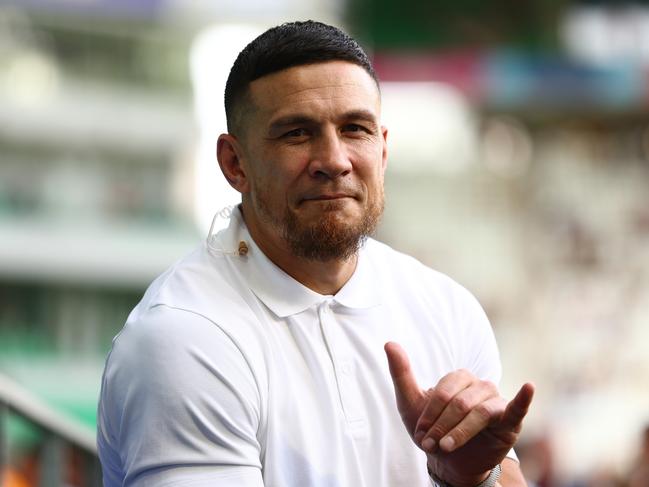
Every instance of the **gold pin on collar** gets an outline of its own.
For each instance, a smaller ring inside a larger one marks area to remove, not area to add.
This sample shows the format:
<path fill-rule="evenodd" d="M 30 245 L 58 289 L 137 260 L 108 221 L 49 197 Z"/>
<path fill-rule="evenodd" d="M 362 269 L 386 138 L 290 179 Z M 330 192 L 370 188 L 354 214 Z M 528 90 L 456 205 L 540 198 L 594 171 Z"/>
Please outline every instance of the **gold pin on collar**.
<path fill-rule="evenodd" d="M 245 241 L 244 242 L 243 240 L 239 242 L 238 250 L 238 254 L 241 256 L 246 256 L 249 250 L 248 246 Z"/>

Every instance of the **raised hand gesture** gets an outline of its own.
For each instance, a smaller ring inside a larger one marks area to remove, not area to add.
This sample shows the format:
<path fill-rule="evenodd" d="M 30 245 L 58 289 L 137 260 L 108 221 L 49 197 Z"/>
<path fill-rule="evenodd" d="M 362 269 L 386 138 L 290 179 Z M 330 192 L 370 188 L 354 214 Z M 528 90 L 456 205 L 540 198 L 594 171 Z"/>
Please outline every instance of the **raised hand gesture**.
<path fill-rule="evenodd" d="M 485 479 L 493 468 L 501 463 L 518 438 L 524 418 L 532 401 L 534 387 L 528 383 L 524 384 L 510 403 L 503 399 L 493 383 L 479 379 L 466 370 L 460 370 L 447 374 L 433 388 L 423 389 L 418 385 L 412 372 L 407 354 L 397 343 L 386 343 L 385 349 L 394 386 L 398 410 L 406 428 L 416 445 L 427 453 L 429 470 L 439 478 L 456 487 L 473 487 Z"/>

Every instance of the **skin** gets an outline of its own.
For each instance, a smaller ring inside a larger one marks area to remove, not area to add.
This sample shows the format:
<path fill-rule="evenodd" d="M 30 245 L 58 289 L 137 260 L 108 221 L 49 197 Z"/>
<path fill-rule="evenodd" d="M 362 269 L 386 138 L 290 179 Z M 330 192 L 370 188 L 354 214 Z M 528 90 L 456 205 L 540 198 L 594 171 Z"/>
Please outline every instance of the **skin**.
<path fill-rule="evenodd" d="M 433 387 L 426 390 L 418 385 L 410 367 L 408 356 L 398 344 L 391 342 L 384 345 L 397 398 L 397 407 L 407 430 L 417 445 L 427 453 L 429 469 L 442 479 L 456 487 L 472 487 L 484 480 L 496 465 L 502 464 L 501 486 L 525 486 L 526 484 L 518 463 L 505 457 L 516 441 L 522 428 L 522 422 L 530 406 L 534 392 L 534 386 L 528 383 L 523 385 L 514 398 L 509 402 L 502 398 L 494 384 L 479 379 L 466 370 L 460 370 L 447 374 Z"/>
<path fill-rule="evenodd" d="M 244 219 L 254 240 L 269 258 L 292 277 L 321 294 L 335 294 L 351 276 L 356 266 L 356 254 L 346 259 L 323 262 L 296 257 L 287 246 L 280 230 L 272 220 L 281 218 L 288 209 L 299 222 L 308 223 L 325 217 L 340 225 L 347 225 L 363 218 L 368 205 L 377 199 L 382 201 L 384 176 L 387 160 L 387 129 L 379 125 L 380 97 L 375 82 L 362 68 L 347 62 L 335 61 L 291 68 L 263 77 L 250 83 L 248 97 L 251 105 L 246 128 L 239 137 L 228 134 L 220 135 L 217 145 L 217 155 L 222 171 L 232 186 L 241 193 Z"/>
<path fill-rule="evenodd" d="M 380 95 L 374 80 L 360 67 L 341 60 L 289 68 L 263 77 L 250 83 L 245 110 L 245 125 L 237 135 L 222 133 L 217 142 L 217 157 L 222 171 L 229 183 L 242 194 L 243 217 L 252 237 L 264 253 L 285 272 L 306 286 L 321 294 L 336 294 L 350 278 L 356 267 L 357 255 L 323 261 L 296 256 L 283 237 L 281 221 L 289 213 L 301 226 L 326 219 L 334 226 L 357 225 L 369 212 L 382 210 L 384 177 L 387 161 L 387 129 L 380 125 Z M 406 354 L 397 344 L 389 343 L 385 347 L 401 417 L 414 442 L 427 453 L 429 468 L 439 477 L 457 487 L 472 487 L 484 479 L 495 465 L 502 464 L 501 486 L 525 486 L 518 463 L 504 458 L 517 439 L 523 418 L 532 399 L 533 386 L 526 384 L 509 404 L 502 398 L 494 385 L 481 381 L 467 371 L 454 371 L 428 390 L 420 388 L 412 375 Z M 455 446 L 446 445 L 448 438 L 454 438 Z M 430 439 L 435 444 L 427 449 Z"/>

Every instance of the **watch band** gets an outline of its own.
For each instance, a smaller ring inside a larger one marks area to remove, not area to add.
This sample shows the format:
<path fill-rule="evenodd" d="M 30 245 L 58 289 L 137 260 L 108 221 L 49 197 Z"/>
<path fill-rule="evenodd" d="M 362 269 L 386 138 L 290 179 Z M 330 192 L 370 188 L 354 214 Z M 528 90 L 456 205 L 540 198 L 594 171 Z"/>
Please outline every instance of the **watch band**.
<path fill-rule="evenodd" d="M 473 487 L 495 487 L 496 483 L 500 478 L 502 469 L 500 463 L 492 469 L 487 478 L 475 486 Z M 433 487 L 455 487 L 450 484 L 440 479 L 435 475 L 431 473 L 430 475 L 433 482 Z"/>

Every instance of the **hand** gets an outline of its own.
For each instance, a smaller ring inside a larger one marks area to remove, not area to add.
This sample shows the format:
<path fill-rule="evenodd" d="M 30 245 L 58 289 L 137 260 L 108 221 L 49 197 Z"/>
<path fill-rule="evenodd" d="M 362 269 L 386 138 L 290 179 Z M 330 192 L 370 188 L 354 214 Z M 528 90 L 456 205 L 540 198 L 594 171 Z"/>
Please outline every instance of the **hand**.
<path fill-rule="evenodd" d="M 534 389 L 533 384 L 525 383 L 510 403 L 500 396 L 495 384 L 480 380 L 468 371 L 460 370 L 451 373 L 442 378 L 435 387 L 425 390 L 419 387 L 411 370 L 407 354 L 398 344 L 392 342 L 384 345 L 394 386 L 398 410 L 406 428 L 415 443 L 427 453 L 429 468 L 441 479 L 456 487 L 471 487 L 483 481 L 495 466 L 501 463 L 515 443 L 522 428 L 522 421 L 527 412 L 533 397 Z"/>

